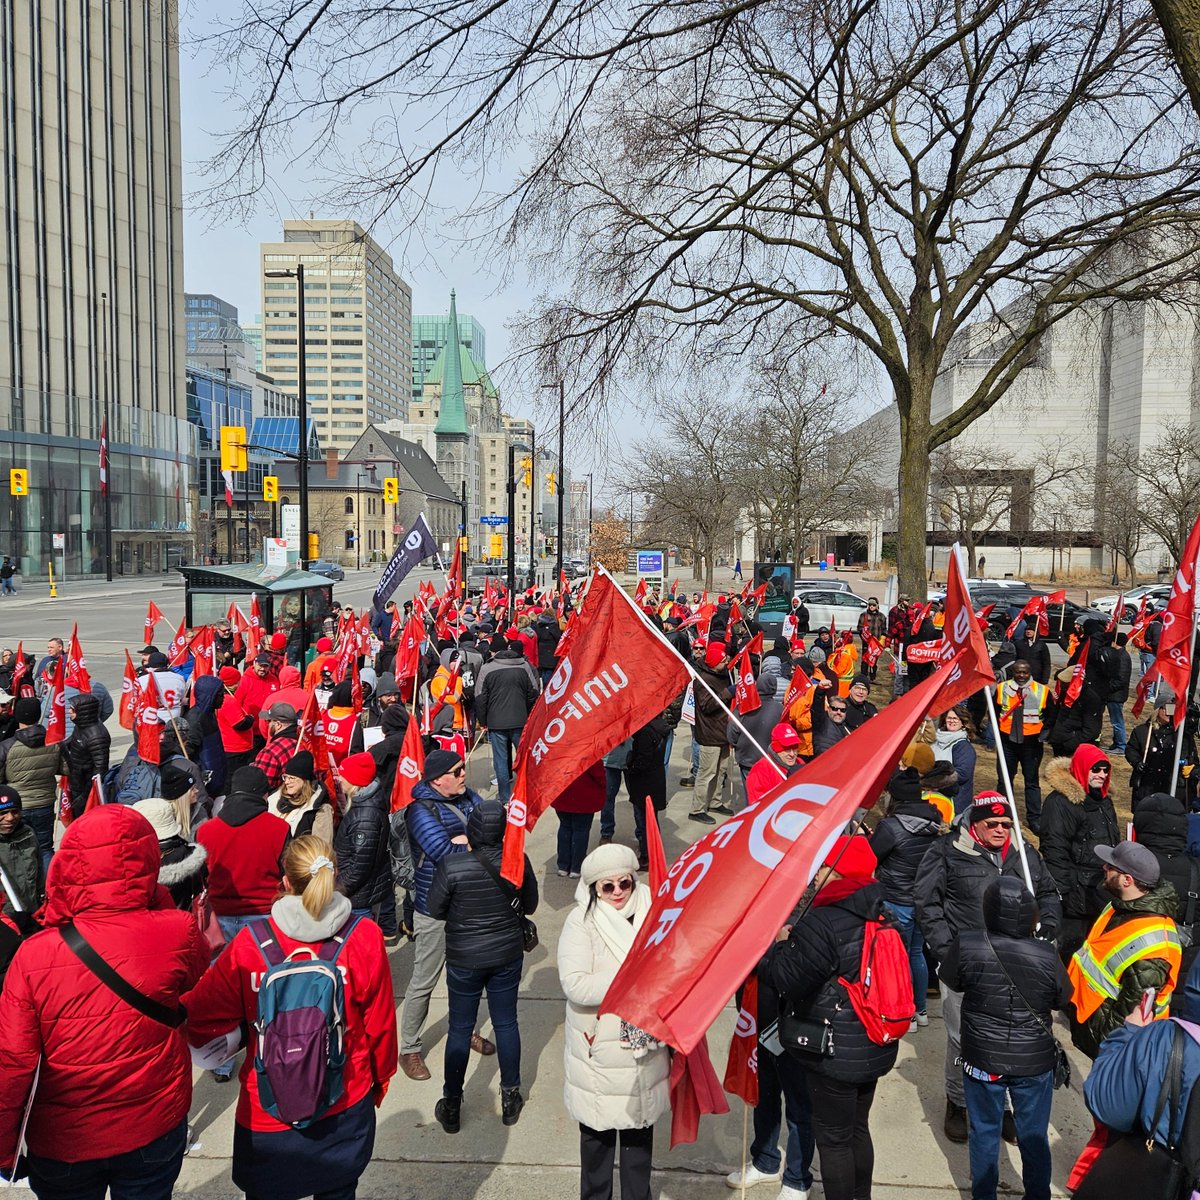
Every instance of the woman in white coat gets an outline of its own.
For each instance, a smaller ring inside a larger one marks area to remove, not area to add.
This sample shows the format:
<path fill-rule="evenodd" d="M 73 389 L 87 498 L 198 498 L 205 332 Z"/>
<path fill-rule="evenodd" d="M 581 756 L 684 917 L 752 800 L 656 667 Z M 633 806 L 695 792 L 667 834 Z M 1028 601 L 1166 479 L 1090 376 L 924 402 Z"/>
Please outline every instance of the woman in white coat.
<path fill-rule="evenodd" d="M 598 1008 L 652 906 L 649 888 L 637 882 L 638 856 L 628 847 L 610 843 L 593 851 L 583 862 L 573 910 L 567 918 L 557 947 L 560 981 L 567 999 L 565 1037 L 565 1103 L 569 1115 L 581 1125 L 581 1200 L 612 1200 L 615 1150 L 620 1142 L 621 1200 L 649 1200 L 654 1123 L 669 1105 L 669 1050 L 613 1013 L 598 1017 Z"/>

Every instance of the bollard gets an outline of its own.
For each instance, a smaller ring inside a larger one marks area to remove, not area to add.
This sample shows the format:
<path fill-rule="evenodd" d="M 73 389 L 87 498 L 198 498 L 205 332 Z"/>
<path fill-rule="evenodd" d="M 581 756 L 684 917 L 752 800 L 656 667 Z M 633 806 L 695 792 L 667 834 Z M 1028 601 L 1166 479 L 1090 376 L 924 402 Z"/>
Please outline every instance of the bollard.
<path fill-rule="evenodd" d="M 50 593 L 49 598 L 53 599 L 57 598 L 57 593 L 53 571 L 53 562 L 48 563 L 48 568 L 50 587 Z"/>

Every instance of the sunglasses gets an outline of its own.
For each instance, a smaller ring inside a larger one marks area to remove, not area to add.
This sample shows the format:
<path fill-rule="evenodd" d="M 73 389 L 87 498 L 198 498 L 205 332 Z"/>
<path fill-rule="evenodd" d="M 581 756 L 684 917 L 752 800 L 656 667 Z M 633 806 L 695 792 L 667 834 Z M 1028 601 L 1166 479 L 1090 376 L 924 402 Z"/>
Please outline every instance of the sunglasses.
<path fill-rule="evenodd" d="M 1012 822 L 1004 820 L 985 820 L 982 824 L 987 829 L 1012 829 Z"/>
<path fill-rule="evenodd" d="M 1108 766 L 1101 765 L 1099 766 L 1095 766 L 1090 769 L 1090 773 L 1111 774 L 1111 768 Z"/>
<path fill-rule="evenodd" d="M 459 765 L 447 773 L 455 777 L 465 776 L 465 765 Z"/>
<path fill-rule="evenodd" d="M 828 711 L 832 713 L 844 713 L 848 710 L 843 706 L 829 706 Z"/>
<path fill-rule="evenodd" d="M 605 880 L 598 885 L 598 890 L 600 894 L 605 896 L 620 892 L 622 893 L 632 890 L 634 885 L 634 881 L 632 877 L 626 876 L 616 880 Z"/>

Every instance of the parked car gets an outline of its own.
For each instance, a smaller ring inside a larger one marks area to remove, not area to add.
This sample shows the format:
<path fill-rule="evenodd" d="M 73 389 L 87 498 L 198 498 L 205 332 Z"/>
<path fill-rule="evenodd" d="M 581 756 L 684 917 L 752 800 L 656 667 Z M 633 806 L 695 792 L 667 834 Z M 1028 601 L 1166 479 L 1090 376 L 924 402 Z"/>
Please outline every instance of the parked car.
<path fill-rule="evenodd" d="M 329 560 L 315 560 L 308 565 L 309 571 L 326 577 L 335 581 L 344 581 L 345 573 L 341 566 Z"/>
<path fill-rule="evenodd" d="M 1068 600 L 1065 605 L 1051 604 L 1047 606 L 1047 617 L 1050 639 L 1056 639 L 1071 632 L 1076 621 L 1082 622 L 1092 619 L 1106 623 L 1111 615 L 1103 613 L 1094 608 L 1082 606 Z M 1007 603 L 999 602 L 988 618 L 990 634 L 999 639 L 1024 607 L 1029 597 L 1016 597 Z M 1049 594 L 1043 592 L 1034 594 Z"/>
<path fill-rule="evenodd" d="M 794 590 L 798 595 L 802 590 L 806 592 L 810 589 L 815 589 L 823 591 L 837 591 L 849 593 L 853 591 L 850 582 L 832 578 L 813 577 L 804 579 L 795 579 L 794 584 Z"/>
<path fill-rule="evenodd" d="M 1122 593 L 1115 593 L 1097 598 L 1092 601 L 1092 607 L 1110 617 L 1118 599 L 1123 599 L 1125 607 L 1121 619 L 1121 623 L 1131 623 L 1135 617 L 1143 596 L 1147 597 L 1148 607 L 1157 608 L 1164 606 L 1170 596 L 1171 584 L 1155 584 L 1138 586 Z"/>
<path fill-rule="evenodd" d="M 574 558 L 564 564 L 564 570 L 569 580 L 574 580 L 587 578 L 591 573 L 587 560 L 579 558 Z"/>
<path fill-rule="evenodd" d="M 839 632 L 856 628 L 860 616 L 867 608 L 866 600 L 852 593 L 834 589 L 815 589 L 804 588 L 803 601 L 810 614 L 810 628 L 814 634 L 821 626 L 828 626 L 833 622 Z M 785 614 L 781 612 L 764 612 L 756 618 L 763 629 L 764 639 L 768 645 L 781 634 Z"/>

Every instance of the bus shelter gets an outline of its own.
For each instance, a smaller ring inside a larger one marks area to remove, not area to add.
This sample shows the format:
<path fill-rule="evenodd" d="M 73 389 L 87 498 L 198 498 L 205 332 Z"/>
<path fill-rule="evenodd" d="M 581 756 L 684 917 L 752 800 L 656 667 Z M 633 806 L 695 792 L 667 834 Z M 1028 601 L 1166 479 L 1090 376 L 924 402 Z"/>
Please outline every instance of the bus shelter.
<path fill-rule="evenodd" d="M 177 568 L 185 580 L 185 618 L 189 629 L 210 624 L 227 615 L 231 603 L 236 603 L 245 615 L 249 615 L 252 596 L 257 596 L 264 629 L 269 633 L 283 633 L 286 639 L 288 661 L 294 665 L 302 664 L 308 647 L 320 637 L 325 619 L 336 616 L 332 596 L 333 584 L 327 577 L 293 567 L 267 567 L 260 564 L 223 566 L 181 566 Z"/>

